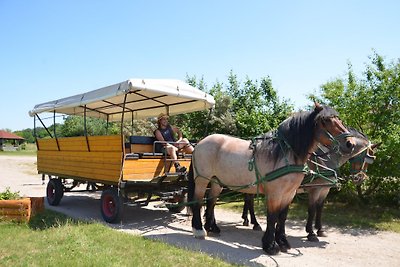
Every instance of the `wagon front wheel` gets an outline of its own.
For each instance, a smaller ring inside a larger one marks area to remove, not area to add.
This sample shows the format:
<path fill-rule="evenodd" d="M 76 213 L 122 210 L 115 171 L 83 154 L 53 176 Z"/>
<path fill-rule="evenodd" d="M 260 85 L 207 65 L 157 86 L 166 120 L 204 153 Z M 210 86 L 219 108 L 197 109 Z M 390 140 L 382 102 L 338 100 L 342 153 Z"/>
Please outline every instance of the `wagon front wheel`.
<path fill-rule="evenodd" d="M 51 179 L 50 179 L 47 185 L 46 194 L 48 203 L 52 206 L 56 206 L 59 205 L 64 193 L 63 185 L 60 179 L 53 178 Z"/>
<path fill-rule="evenodd" d="M 123 203 L 122 199 L 118 194 L 118 189 L 116 188 L 110 188 L 103 191 L 101 197 L 101 213 L 103 217 L 104 220 L 109 223 L 116 223 L 120 222 L 122 218 L 123 208 Z"/>

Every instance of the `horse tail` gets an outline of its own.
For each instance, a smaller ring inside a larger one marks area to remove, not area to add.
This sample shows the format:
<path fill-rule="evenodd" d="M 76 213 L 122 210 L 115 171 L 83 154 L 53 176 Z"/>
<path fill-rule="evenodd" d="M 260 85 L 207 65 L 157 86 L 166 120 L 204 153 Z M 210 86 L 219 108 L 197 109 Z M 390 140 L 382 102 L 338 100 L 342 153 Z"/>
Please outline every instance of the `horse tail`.
<path fill-rule="evenodd" d="M 194 199 L 195 187 L 194 175 L 193 168 L 193 160 L 190 164 L 189 169 L 189 171 L 187 175 L 188 181 L 188 197 L 189 207 L 191 207 Z"/>

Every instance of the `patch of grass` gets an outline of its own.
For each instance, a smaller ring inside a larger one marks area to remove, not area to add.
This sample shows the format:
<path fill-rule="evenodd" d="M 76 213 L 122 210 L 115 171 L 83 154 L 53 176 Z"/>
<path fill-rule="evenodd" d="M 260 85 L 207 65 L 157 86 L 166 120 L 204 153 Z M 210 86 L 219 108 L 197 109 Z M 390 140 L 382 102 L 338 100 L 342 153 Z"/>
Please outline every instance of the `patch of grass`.
<path fill-rule="evenodd" d="M 37 151 L 36 144 L 26 144 L 24 145 L 25 149 L 16 151 L 0 151 L 0 157 L 1 155 L 10 156 L 35 156 L 37 155 Z"/>
<path fill-rule="evenodd" d="M 327 225 L 331 226 L 355 228 L 372 229 L 384 231 L 390 231 L 400 233 L 400 210 L 397 208 L 384 207 L 358 204 L 348 204 L 332 202 L 326 202 L 323 209 L 322 218 L 323 225 Z M 296 197 L 290 208 L 288 215 L 288 220 L 298 220 L 302 221 L 307 219 L 307 196 Z M 220 205 L 223 207 L 242 213 L 243 205 L 243 201 L 237 201 Z M 255 212 L 257 217 L 265 217 L 266 212 L 263 199 L 260 199 L 259 204 L 255 199 Z"/>
<path fill-rule="evenodd" d="M 160 242 L 147 239 L 140 236 L 120 232 L 109 228 L 99 223 L 92 223 L 73 220 L 64 215 L 47 210 L 45 212 L 34 217 L 29 224 L 17 224 L 9 222 L 0 222 L 0 235 L 2 240 L 0 244 L 0 266 L 130 266 L 235 266 L 203 254 L 182 249 Z"/>

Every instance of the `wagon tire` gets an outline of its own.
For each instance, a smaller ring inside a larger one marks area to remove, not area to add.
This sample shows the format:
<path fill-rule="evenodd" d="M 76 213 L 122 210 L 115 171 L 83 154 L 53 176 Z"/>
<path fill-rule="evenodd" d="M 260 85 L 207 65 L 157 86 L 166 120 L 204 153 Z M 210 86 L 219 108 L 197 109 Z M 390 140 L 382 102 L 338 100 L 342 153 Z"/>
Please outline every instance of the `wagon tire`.
<path fill-rule="evenodd" d="M 117 223 L 121 222 L 122 218 L 123 210 L 123 200 L 121 196 L 119 196 L 117 188 L 110 188 L 103 191 L 101 197 L 101 213 L 104 220 L 109 223 Z"/>
<path fill-rule="evenodd" d="M 181 195 L 176 202 L 172 202 L 166 203 L 166 206 L 169 211 L 169 212 L 174 213 L 179 213 L 184 210 L 186 206 L 185 204 L 187 201 L 187 195 L 186 193 L 182 195 Z"/>
<path fill-rule="evenodd" d="M 50 179 L 47 185 L 46 192 L 47 200 L 49 204 L 49 205 L 54 206 L 60 205 L 59 204 L 64 194 L 64 190 L 63 185 L 60 179 L 55 178 L 51 178 L 53 179 Z"/>

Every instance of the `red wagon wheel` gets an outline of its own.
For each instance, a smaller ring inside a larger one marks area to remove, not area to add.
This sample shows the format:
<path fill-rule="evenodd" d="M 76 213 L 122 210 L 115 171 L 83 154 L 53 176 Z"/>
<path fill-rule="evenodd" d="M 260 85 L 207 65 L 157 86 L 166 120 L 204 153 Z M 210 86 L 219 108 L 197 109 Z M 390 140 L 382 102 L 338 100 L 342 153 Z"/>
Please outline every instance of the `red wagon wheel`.
<path fill-rule="evenodd" d="M 104 220 L 109 223 L 116 223 L 120 222 L 122 218 L 123 208 L 123 203 L 122 199 L 118 194 L 118 189 L 116 188 L 110 188 L 103 191 L 101 197 L 101 213 L 103 217 Z"/>

